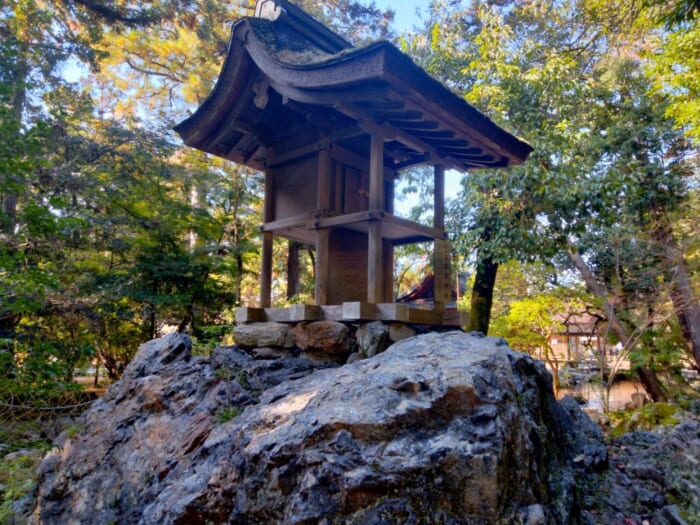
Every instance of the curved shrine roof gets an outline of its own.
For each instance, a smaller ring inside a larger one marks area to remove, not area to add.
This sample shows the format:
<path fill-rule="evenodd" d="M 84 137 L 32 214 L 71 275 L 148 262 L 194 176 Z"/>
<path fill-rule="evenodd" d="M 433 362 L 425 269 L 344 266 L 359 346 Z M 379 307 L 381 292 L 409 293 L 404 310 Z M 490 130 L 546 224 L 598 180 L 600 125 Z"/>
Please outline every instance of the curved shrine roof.
<path fill-rule="evenodd" d="M 244 18 L 234 24 L 228 51 L 220 76 L 212 92 L 195 113 L 175 127 L 187 145 L 258 169 L 283 161 L 286 151 L 310 148 L 323 136 L 361 155 L 368 150 L 369 134 L 381 134 L 385 140 L 385 164 L 395 170 L 422 163 L 439 164 L 461 171 L 473 168 L 495 168 L 521 164 L 533 149 L 528 144 L 507 132 L 428 74 L 392 44 L 382 41 L 362 47 L 353 47 L 292 4 L 279 0 L 275 4 L 283 7 L 276 19 Z"/>

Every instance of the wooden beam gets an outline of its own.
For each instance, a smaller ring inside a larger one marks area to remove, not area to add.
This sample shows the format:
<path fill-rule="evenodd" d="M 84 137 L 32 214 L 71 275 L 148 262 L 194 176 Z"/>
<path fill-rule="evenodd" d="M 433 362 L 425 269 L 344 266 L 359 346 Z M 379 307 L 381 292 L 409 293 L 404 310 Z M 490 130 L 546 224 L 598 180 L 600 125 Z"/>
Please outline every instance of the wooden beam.
<path fill-rule="evenodd" d="M 337 129 L 329 133 L 328 138 L 331 143 L 333 143 L 348 139 L 357 137 L 363 135 L 364 131 L 358 125 L 354 124 L 344 128 Z"/>
<path fill-rule="evenodd" d="M 450 309 L 444 311 L 443 316 L 443 325 L 457 327 L 465 329 L 469 324 L 469 313 L 465 311 L 460 311 L 456 309 Z"/>
<path fill-rule="evenodd" d="M 351 125 L 328 133 L 325 139 L 321 139 L 315 138 L 307 144 L 283 151 L 274 156 L 269 156 L 266 165 L 269 167 L 276 167 L 315 153 L 325 146 L 332 150 L 336 147 L 337 142 L 362 135 L 364 132 L 358 125 Z M 310 131 L 307 123 L 304 126 L 299 128 L 297 134 Z M 358 155 L 357 158 L 362 159 L 366 162 L 365 158 Z M 277 147 L 280 147 L 278 142 Z"/>
<path fill-rule="evenodd" d="M 345 103 L 338 106 L 338 110 L 351 117 L 357 119 L 361 127 L 365 128 L 372 136 L 381 134 L 386 137 L 399 142 L 418 152 L 427 155 L 431 161 L 438 161 L 460 171 L 466 171 L 467 167 L 463 162 L 451 156 L 446 154 L 423 140 L 392 125 L 387 122 L 381 123 L 377 123 L 374 118 L 369 112 L 350 104 Z"/>
<path fill-rule="evenodd" d="M 356 302 L 344 302 L 342 305 L 342 320 L 351 320 L 374 319 L 375 315 L 375 309 L 376 305 L 365 302 L 358 301 Z"/>
<path fill-rule="evenodd" d="M 392 214 L 385 213 L 383 216 L 384 221 L 390 225 L 395 225 L 413 231 L 418 234 L 431 238 L 441 239 L 445 239 L 446 237 L 444 230 L 440 230 L 411 221 L 411 220 L 396 216 Z"/>
<path fill-rule="evenodd" d="M 319 143 L 316 139 L 313 143 L 289 150 L 274 156 L 270 156 L 267 160 L 266 167 L 271 168 L 277 167 L 285 164 L 291 161 L 299 159 L 316 153 L 319 149 Z"/>
<path fill-rule="evenodd" d="M 290 310 L 287 308 L 265 308 L 265 317 L 268 322 L 281 322 L 279 323 L 289 322 Z"/>
<path fill-rule="evenodd" d="M 391 124 L 402 129 L 407 129 L 412 131 L 421 130 L 439 130 L 439 123 L 432 121 L 420 121 L 402 120 L 391 118 L 387 121 Z"/>
<path fill-rule="evenodd" d="M 307 226 L 312 220 L 314 216 L 310 213 L 305 213 L 290 217 L 269 222 L 264 223 L 261 227 L 261 231 L 273 231 L 289 229 L 302 226 Z"/>
<path fill-rule="evenodd" d="M 486 149 L 490 150 L 496 158 L 500 155 L 509 158 L 515 158 L 505 150 L 501 145 L 472 128 L 469 123 L 462 122 L 456 119 L 454 115 L 446 111 L 441 107 L 436 107 L 438 114 L 433 114 L 445 128 L 454 131 L 456 136 L 465 136 L 473 144 L 483 150 Z M 422 110 L 422 101 L 413 93 L 407 92 L 402 94 L 397 92 L 408 109 L 418 110 Z"/>
<path fill-rule="evenodd" d="M 266 321 L 265 312 L 263 308 L 241 307 L 237 307 L 235 311 L 235 320 L 236 324 L 243 324 L 257 322 L 262 322 Z"/>
<path fill-rule="evenodd" d="M 343 305 L 321 305 L 322 317 L 323 320 L 343 321 Z"/>
<path fill-rule="evenodd" d="M 405 168 L 417 165 L 425 164 L 429 158 L 424 155 L 415 155 L 415 156 L 404 161 L 398 162 L 394 164 L 394 170 L 401 170 Z"/>
<path fill-rule="evenodd" d="M 352 151 L 337 144 L 333 144 L 333 148 L 331 150 L 331 156 L 334 160 L 338 160 L 349 167 L 361 170 L 365 172 L 369 172 L 369 161 L 366 156 L 360 155 Z M 384 168 L 385 181 L 393 177 L 395 173 L 393 164 L 389 163 L 385 163 Z"/>
<path fill-rule="evenodd" d="M 376 305 L 375 314 L 375 319 L 380 320 L 391 321 L 408 322 L 409 318 L 409 307 L 407 304 L 395 303 L 392 302 L 388 303 L 381 303 Z"/>
<path fill-rule="evenodd" d="M 428 140 L 439 139 L 448 139 L 454 137 L 454 132 L 449 130 L 433 129 L 424 129 L 422 130 L 413 130 L 411 131 L 421 138 Z"/>
<path fill-rule="evenodd" d="M 442 325 L 443 311 L 437 311 L 418 308 L 410 308 L 408 312 L 409 316 L 409 322 L 419 324 Z"/>
<path fill-rule="evenodd" d="M 320 306 L 314 305 L 297 304 L 289 307 L 290 312 L 289 317 L 289 322 L 312 321 L 322 320 L 323 316 L 323 313 Z"/>
<path fill-rule="evenodd" d="M 288 83 L 282 83 L 271 80 L 270 85 L 279 93 L 284 97 L 291 99 L 289 105 L 294 101 L 303 104 L 309 104 L 314 106 L 325 105 L 329 106 L 335 104 L 338 100 L 349 101 L 359 101 L 371 99 L 384 99 L 387 97 L 389 90 L 385 83 L 379 84 L 367 84 L 363 86 L 354 85 L 350 87 L 346 88 L 338 86 L 330 86 L 319 89 L 308 88 L 306 89 L 301 89 L 293 87 Z"/>
<path fill-rule="evenodd" d="M 314 219 L 309 228 L 330 228 L 343 226 L 356 231 L 368 232 L 368 228 L 364 225 L 377 219 L 383 221 L 382 234 L 384 239 L 391 239 L 394 245 L 419 242 L 426 242 L 435 239 L 446 239 L 445 230 L 440 230 L 405 219 L 377 209 L 351 213 L 330 217 Z"/>
<path fill-rule="evenodd" d="M 315 228 L 329 228 L 337 226 L 341 226 L 368 221 L 377 218 L 381 218 L 382 211 L 377 210 L 369 210 L 334 216 L 333 217 L 319 218 L 315 219 L 313 224 Z"/>

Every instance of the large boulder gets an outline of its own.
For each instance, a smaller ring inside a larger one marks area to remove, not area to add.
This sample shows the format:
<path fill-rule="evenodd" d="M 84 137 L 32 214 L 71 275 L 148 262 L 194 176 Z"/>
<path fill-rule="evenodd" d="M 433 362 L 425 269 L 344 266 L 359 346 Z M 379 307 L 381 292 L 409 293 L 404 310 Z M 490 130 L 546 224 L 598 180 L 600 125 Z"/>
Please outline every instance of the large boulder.
<path fill-rule="evenodd" d="M 172 336 L 143 345 L 119 382 L 86 414 L 84 431 L 52 452 L 42 463 L 40 487 L 32 522 L 52 524 L 77 523 L 346 523 L 369 524 L 392 523 L 572 523 L 576 518 L 575 471 L 604 461 L 604 448 L 595 432 L 577 440 L 577 428 L 585 416 L 570 406 L 562 408 L 552 394 L 550 376 L 539 362 L 509 349 L 503 340 L 453 332 L 405 339 L 377 356 L 338 368 L 315 370 L 313 362 L 297 358 L 284 359 L 276 369 L 270 361 L 256 361 L 234 348 L 221 349 L 209 360 L 190 356 L 187 338 Z"/>
<path fill-rule="evenodd" d="M 353 343 L 350 329 L 346 324 L 334 321 L 325 321 L 305 322 L 297 324 L 292 330 L 296 345 L 302 350 L 312 355 L 324 356 L 331 359 L 335 359 L 347 357 L 351 350 Z"/>
<path fill-rule="evenodd" d="M 268 347 L 291 348 L 295 345 L 289 326 L 283 323 L 269 322 L 257 322 L 259 323 L 240 324 L 235 326 L 233 332 L 234 341 L 242 348 L 251 349 Z"/>
<path fill-rule="evenodd" d="M 389 334 L 389 327 L 380 321 L 374 321 L 362 325 L 357 329 L 355 337 L 361 354 L 366 357 L 372 357 L 386 349 L 390 345 Z"/>

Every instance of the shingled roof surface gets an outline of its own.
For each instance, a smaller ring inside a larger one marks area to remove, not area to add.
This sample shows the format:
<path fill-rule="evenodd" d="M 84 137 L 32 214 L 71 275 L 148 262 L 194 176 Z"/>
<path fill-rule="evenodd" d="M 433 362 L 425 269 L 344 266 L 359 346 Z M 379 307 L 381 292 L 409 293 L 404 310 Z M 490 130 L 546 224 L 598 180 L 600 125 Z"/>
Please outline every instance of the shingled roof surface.
<path fill-rule="evenodd" d="M 375 132 L 387 137 L 385 151 L 395 169 L 426 163 L 439 164 L 462 171 L 472 168 L 503 167 L 522 163 L 533 149 L 528 144 L 507 132 L 420 68 L 407 56 L 390 43 L 381 41 L 362 47 L 352 47 L 299 9 L 281 0 L 278 5 L 287 6 L 276 20 L 245 17 L 234 24 L 227 56 L 215 88 L 198 110 L 175 128 L 188 145 L 257 168 L 265 167 L 267 149 L 280 139 L 279 128 L 296 121 L 290 111 L 302 115 L 296 122 L 317 118 L 319 127 L 361 125 L 366 132 Z M 363 141 L 346 145 L 362 154 Z M 269 97 L 260 98 L 260 89 L 269 89 Z M 258 97 L 250 104 L 254 92 Z"/>

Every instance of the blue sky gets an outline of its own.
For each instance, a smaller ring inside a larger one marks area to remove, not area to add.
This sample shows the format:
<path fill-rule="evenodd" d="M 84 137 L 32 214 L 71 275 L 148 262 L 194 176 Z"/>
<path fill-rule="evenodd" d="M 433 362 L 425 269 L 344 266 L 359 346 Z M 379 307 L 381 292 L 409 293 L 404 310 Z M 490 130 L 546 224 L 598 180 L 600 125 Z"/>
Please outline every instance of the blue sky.
<path fill-rule="evenodd" d="M 394 26 L 395 30 L 399 33 L 412 30 L 413 26 L 418 24 L 420 20 L 416 13 L 416 10 L 427 11 L 429 0 L 375 0 L 376 5 L 380 8 L 385 8 L 390 7 L 395 11 Z"/>
<path fill-rule="evenodd" d="M 404 33 L 412 30 L 415 25 L 420 25 L 421 19 L 416 12 L 420 10 L 424 17 L 429 7 L 429 0 L 375 0 L 376 6 L 383 9 L 391 6 L 395 13 L 394 28 L 398 34 Z M 448 170 L 445 179 L 445 193 L 447 198 L 454 198 L 459 193 L 460 187 L 461 174 L 452 170 Z M 410 195 L 397 198 L 396 207 L 396 212 L 400 215 L 407 215 L 411 206 L 418 204 L 418 195 Z M 401 190 L 404 184 L 401 180 L 396 190 L 397 197 L 401 194 Z"/>

